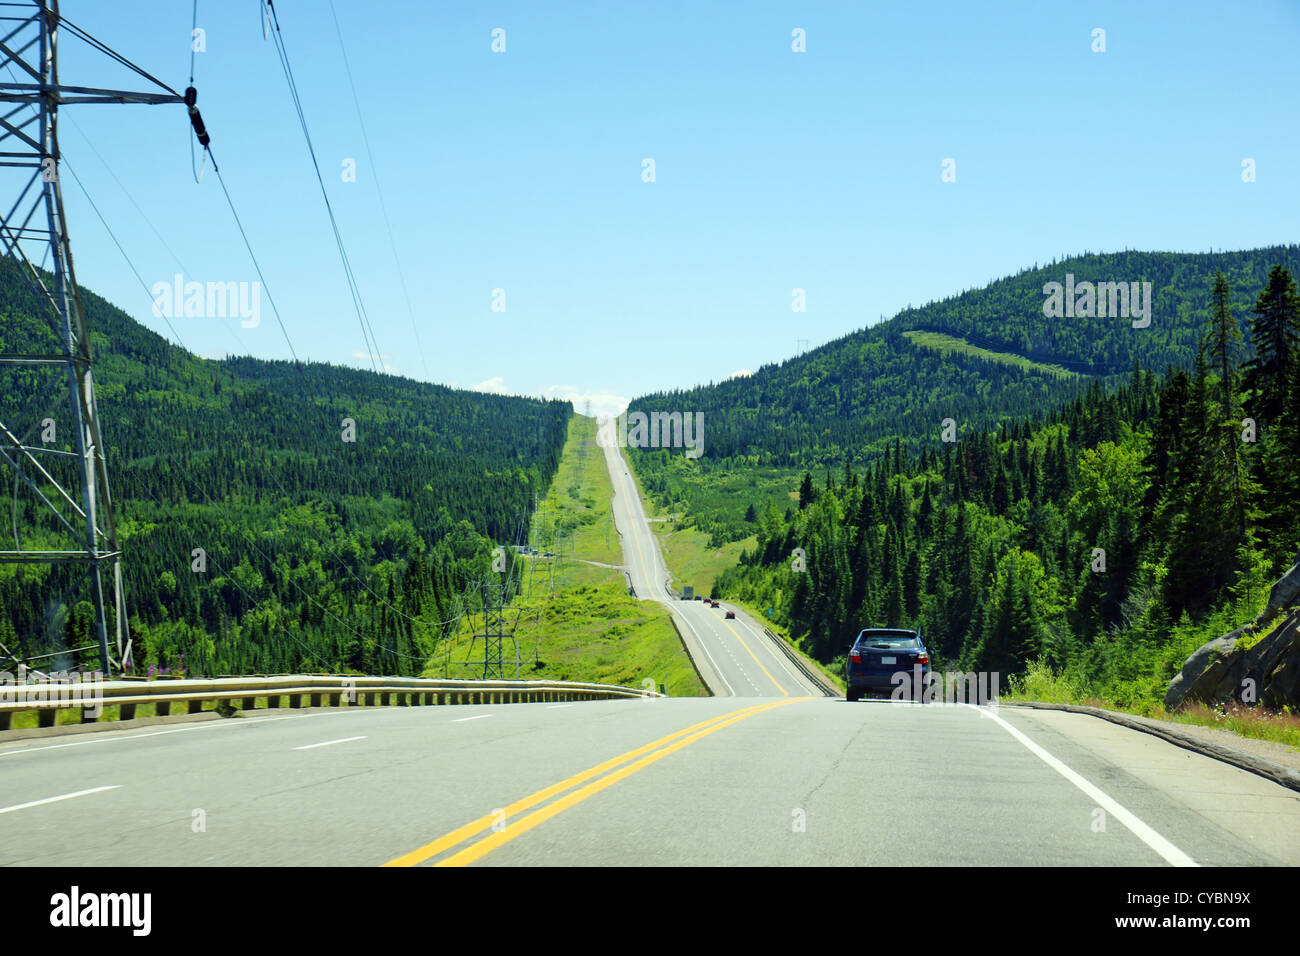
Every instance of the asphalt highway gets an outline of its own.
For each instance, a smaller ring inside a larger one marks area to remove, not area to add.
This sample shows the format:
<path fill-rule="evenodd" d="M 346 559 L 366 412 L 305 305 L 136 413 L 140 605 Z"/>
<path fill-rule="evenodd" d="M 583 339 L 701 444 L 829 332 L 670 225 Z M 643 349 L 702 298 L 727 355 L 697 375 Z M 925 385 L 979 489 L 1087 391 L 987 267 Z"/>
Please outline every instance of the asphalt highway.
<path fill-rule="evenodd" d="M 1249 773 L 1084 715 L 946 705 L 772 697 L 638 700 L 548 704 L 351 708 L 256 715 L 70 737 L 48 737 L 0 746 L 0 859 L 6 865 L 812 865 L 1260 865 L 1300 863 L 1300 795 Z"/>

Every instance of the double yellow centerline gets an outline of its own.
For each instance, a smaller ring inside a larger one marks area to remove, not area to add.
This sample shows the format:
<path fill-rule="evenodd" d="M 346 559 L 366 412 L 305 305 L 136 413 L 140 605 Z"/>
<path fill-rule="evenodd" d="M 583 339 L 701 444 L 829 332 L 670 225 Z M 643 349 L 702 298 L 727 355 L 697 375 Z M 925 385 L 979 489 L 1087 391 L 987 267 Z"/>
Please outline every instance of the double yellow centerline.
<path fill-rule="evenodd" d="M 808 698 L 792 698 L 739 709 L 690 726 L 590 768 L 532 794 L 498 811 L 467 824 L 413 851 L 388 862 L 385 866 L 415 866 L 498 827 L 495 831 L 436 863 L 440 866 L 463 866 L 474 862 L 499 847 L 619 781 L 713 733 L 752 716 Z M 526 811 L 557 796 L 561 797 L 522 817 Z"/>

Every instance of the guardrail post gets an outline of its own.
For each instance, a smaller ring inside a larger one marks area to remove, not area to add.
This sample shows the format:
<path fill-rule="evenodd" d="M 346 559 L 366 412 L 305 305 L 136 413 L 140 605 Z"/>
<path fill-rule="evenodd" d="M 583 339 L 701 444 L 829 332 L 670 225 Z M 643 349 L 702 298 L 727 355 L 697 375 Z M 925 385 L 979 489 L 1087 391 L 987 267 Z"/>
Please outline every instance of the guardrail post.
<path fill-rule="evenodd" d="M 321 705 L 322 695 L 319 693 L 314 693 L 310 695 L 310 707 L 320 707 Z"/>
<path fill-rule="evenodd" d="M 190 700 L 188 703 L 188 714 L 194 714 L 201 713 L 203 709 L 203 700 Z"/>
<path fill-rule="evenodd" d="M 374 692 L 367 692 L 365 695 L 365 702 L 366 706 L 375 706 L 375 698 L 376 696 Z"/>
<path fill-rule="evenodd" d="M 390 706 L 390 692 L 381 692 L 380 697 L 382 707 L 383 706 Z"/>
<path fill-rule="evenodd" d="M 244 697 L 241 701 L 241 709 L 250 711 L 256 708 L 256 699 L 253 697 Z"/>
<path fill-rule="evenodd" d="M 301 706 L 301 701 L 302 695 L 298 694 L 289 695 L 290 708 L 295 709 L 299 709 Z"/>
<path fill-rule="evenodd" d="M 329 705 L 333 707 L 337 707 L 341 706 L 341 699 L 342 697 L 341 693 L 333 693 L 329 695 Z"/>
<path fill-rule="evenodd" d="M 81 710 L 81 718 L 80 722 L 83 724 L 93 723 L 97 722 L 97 717 L 88 716 L 88 711 L 95 709 L 82 707 Z"/>
<path fill-rule="evenodd" d="M 38 711 L 38 726 L 43 728 L 54 726 L 56 713 L 55 708 L 43 708 Z"/>
<path fill-rule="evenodd" d="M 171 701 L 158 701 L 154 704 L 156 716 L 164 717 L 170 715 L 170 711 Z"/>
<path fill-rule="evenodd" d="M 268 708 L 279 708 L 281 704 L 281 697 L 277 694 L 270 694 L 267 699 L 267 704 Z"/>
<path fill-rule="evenodd" d="M 12 712 L 8 711 L 0 712 L 0 731 L 6 731 L 10 729 Z"/>

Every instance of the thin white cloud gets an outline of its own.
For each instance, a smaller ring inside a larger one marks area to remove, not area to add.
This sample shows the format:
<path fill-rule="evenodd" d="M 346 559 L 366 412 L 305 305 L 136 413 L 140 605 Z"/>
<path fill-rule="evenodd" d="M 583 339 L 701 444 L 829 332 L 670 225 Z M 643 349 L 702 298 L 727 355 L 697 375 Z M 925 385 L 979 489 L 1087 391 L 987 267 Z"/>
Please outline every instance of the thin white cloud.
<path fill-rule="evenodd" d="M 505 387 L 503 376 L 496 376 L 471 386 L 469 390 L 502 395 L 509 394 Z"/>
<path fill-rule="evenodd" d="M 570 401 L 579 414 L 586 414 L 589 402 L 591 415 L 601 418 L 618 415 L 625 411 L 630 403 L 630 399 L 607 390 L 599 390 L 585 391 L 574 385 L 552 385 L 543 390 L 543 397 Z"/>
<path fill-rule="evenodd" d="M 729 380 L 732 379 L 753 376 L 753 371 L 746 369 L 741 369 L 734 372 L 726 378 Z"/>

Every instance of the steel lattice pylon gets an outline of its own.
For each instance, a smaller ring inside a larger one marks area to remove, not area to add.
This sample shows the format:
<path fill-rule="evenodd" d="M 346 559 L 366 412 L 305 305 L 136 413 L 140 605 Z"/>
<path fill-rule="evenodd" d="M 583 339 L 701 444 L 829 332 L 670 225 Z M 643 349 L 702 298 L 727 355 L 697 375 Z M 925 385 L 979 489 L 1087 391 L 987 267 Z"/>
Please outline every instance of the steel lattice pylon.
<path fill-rule="evenodd" d="M 63 378 L 70 407 L 72 450 L 44 440 L 36 444 L 32 436 L 54 418 L 41 419 L 34 399 L 25 410 L 0 405 L 0 464 L 16 492 L 20 486 L 33 495 L 44 521 L 33 529 L 47 544 L 56 532 L 63 547 L 25 549 L 14 517 L 14 550 L 0 550 L 0 562 L 57 565 L 82 564 L 96 615 L 101 667 L 109 675 L 130 661 L 131 650 L 118 542 L 91 365 L 91 348 L 74 271 L 59 176 L 58 109 L 71 103 L 180 103 L 185 99 L 61 18 L 58 0 L 32 0 L 0 4 L 0 105 L 0 159 L 0 168 L 19 172 L 21 189 L 12 204 L 0 197 L 0 249 L 15 262 L 31 289 L 50 333 L 42 350 L 23 352 L 0 351 L 0 371 L 30 385 L 43 374 L 52 375 L 43 392 L 51 392 Z M 167 93 L 142 93 L 59 84 L 57 52 L 61 27 L 161 87 Z M 104 585 L 112 588 L 112 649 Z"/>

